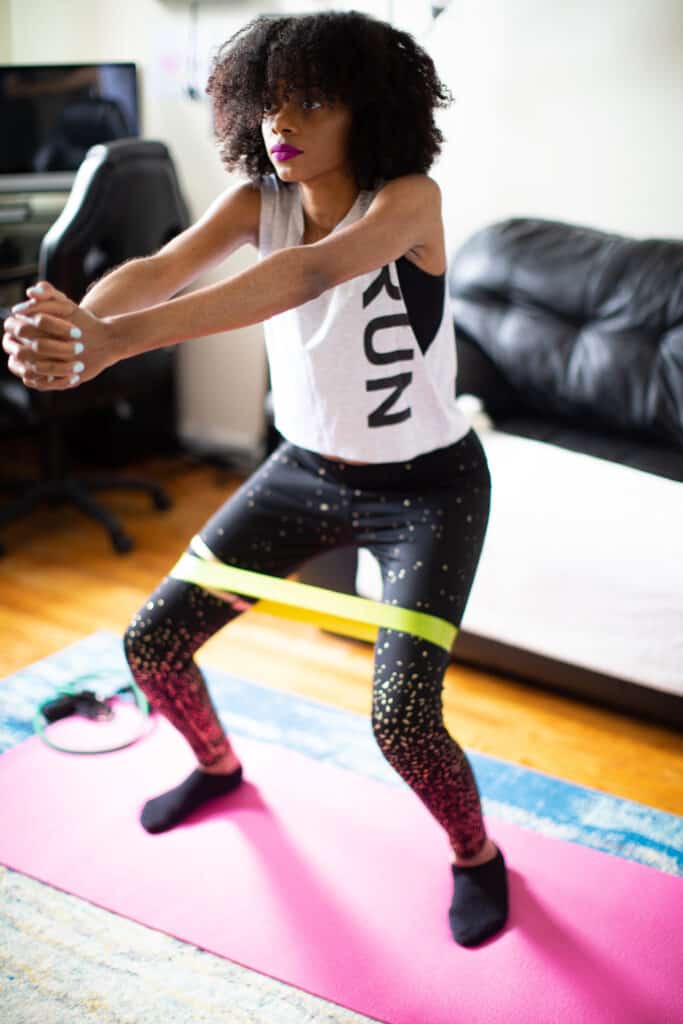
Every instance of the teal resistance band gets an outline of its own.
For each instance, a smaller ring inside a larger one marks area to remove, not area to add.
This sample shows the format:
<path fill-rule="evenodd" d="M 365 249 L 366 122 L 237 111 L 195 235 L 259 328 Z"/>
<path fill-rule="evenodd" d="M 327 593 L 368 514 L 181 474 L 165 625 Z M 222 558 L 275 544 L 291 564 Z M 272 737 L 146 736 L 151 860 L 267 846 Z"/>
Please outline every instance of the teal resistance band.
<path fill-rule="evenodd" d="M 200 557 L 187 553 L 183 554 L 169 574 L 173 578 L 196 584 L 206 589 L 223 591 L 260 599 L 256 607 L 261 611 L 288 618 L 310 622 L 330 631 L 364 639 L 375 639 L 380 627 L 411 634 L 450 651 L 458 631 L 456 627 L 446 620 L 424 613 L 351 595 L 343 594 L 323 588 L 230 566 L 216 561 L 200 539 L 195 536 L 191 546 L 207 551 L 210 558 Z"/>
<path fill-rule="evenodd" d="M 62 701 L 73 706 L 72 712 L 65 709 L 64 717 L 73 712 L 79 713 L 79 699 L 84 701 L 83 708 L 88 711 L 88 717 L 96 718 L 105 717 L 96 712 L 100 707 L 102 711 L 108 709 L 110 713 L 107 717 L 113 717 L 116 711 L 105 703 L 113 696 L 131 691 L 144 722 L 149 717 L 150 707 L 147 698 L 134 681 L 130 673 L 123 674 L 109 671 L 82 675 L 59 687 L 57 697 L 41 703 L 33 721 L 34 732 L 49 746 L 60 751 L 75 754 L 96 754 L 113 752 L 131 745 L 151 731 L 143 726 L 138 735 L 116 746 L 95 750 L 81 750 L 61 746 L 48 737 L 46 733 L 47 720 L 44 714 L 48 707 Z M 110 697 L 104 698 L 86 699 L 86 695 L 93 691 L 84 691 L 76 684 L 96 679 L 125 681 L 125 685 L 116 690 Z"/>

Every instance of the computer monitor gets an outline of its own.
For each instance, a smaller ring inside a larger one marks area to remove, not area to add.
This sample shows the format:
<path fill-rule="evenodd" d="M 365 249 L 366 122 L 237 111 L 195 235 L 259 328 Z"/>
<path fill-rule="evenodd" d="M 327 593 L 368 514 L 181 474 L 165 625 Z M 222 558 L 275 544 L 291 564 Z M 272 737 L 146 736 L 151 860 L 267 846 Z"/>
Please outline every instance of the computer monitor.
<path fill-rule="evenodd" d="M 70 191 L 77 169 L 91 146 L 101 142 L 141 135 L 136 65 L 132 63 L 93 63 L 62 65 L 0 65 L 0 192 Z"/>

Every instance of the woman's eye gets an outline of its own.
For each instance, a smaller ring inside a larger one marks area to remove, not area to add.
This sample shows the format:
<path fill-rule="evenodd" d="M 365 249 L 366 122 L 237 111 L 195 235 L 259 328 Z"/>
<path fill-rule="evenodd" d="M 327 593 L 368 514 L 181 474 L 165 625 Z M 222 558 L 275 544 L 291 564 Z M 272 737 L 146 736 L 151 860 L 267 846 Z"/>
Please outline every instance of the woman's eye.
<path fill-rule="evenodd" d="M 298 101 L 303 109 L 310 110 L 318 109 L 323 105 L 321 100 L 303 98 Z M 270 102 L 265 102 L 262 107 L 262 112 L 264 116 L 270 116 L 276 113 L 277 107 L 276 103 Z"/>

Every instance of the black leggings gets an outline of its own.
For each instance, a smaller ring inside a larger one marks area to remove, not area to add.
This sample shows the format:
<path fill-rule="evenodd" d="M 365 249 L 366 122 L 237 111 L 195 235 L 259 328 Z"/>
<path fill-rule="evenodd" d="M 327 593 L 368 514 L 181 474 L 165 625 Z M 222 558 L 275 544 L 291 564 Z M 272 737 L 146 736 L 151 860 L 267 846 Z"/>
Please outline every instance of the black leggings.
<path fill-rule="evenodd" d="M 383 601 L 440 617 L 459 627 L 478 565 L 489 514 L 490 480 L 485 454 L 476 433 L 471 430 L 460 442 L 405 462 L 356 466 L 331 460 L 285 442 L 202 527 L 199 536 L 220 562 L 284 578 L 313 555 L 341 546 L 366 547 L 378 558 L 383 580 Z M 474 857 L 483 847 L 486 837 L 477 785 L 466 755 L 445 728 L 442 713 L 442 683 L 450 655 L 443 648 L 410 634 L 380 627 L 375 646 L 372 715 L 372 731 L 384 756 L 445 829 L 458 857 Z M 251 598 L 218 594 L 167 576 L 133 619 L 124 637 L 126 656 L 136 681 L 151 703 L 184 735 L 202 766 L 211 767 L 230 751 L 229 744 L 193 655 L 213 634 L 251 604 Z"/>

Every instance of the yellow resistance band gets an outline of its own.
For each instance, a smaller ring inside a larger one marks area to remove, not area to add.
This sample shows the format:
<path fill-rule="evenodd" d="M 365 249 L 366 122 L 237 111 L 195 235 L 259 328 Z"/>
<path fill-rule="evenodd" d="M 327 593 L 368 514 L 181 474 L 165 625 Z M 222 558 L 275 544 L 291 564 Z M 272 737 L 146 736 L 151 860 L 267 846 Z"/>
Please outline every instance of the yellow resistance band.
<path fill-rule="evenodd" d="M 374 642 L 379 627 L 413 634 L 449 651 L 459 630 L 446 620 L 424 613 L 314 586 L 233 567 L 217 561 L 199 536 L 192 538 L 192 549 L 202 551 L 202 557 L 185 552 L 169 573 L 171 577 L 211 589 L 259 598 L 258 610 L 278 616 L 312 623 L 329 631 Z"/>

